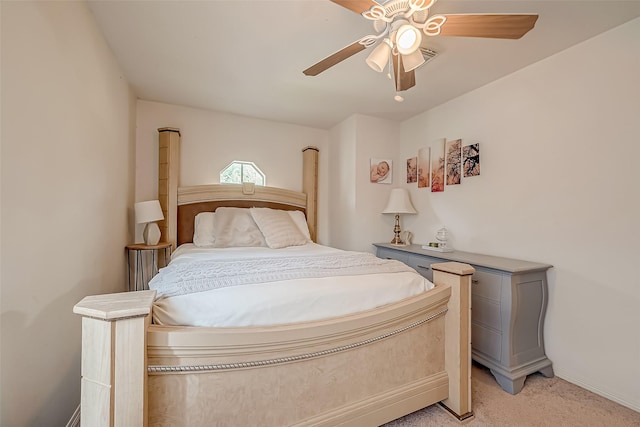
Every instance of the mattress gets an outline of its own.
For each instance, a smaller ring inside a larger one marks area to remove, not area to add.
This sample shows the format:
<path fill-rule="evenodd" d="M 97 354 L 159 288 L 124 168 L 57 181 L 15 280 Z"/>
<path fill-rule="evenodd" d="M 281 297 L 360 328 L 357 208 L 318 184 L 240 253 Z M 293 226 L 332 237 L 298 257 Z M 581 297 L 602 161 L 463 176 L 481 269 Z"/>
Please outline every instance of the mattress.
<path fill-rule="evenodd" d="M 239 286 L 231 286 L 172 296 L 162 296 L 155 301 L 153 308 L 153 323 L 161 325 L 214 327 L 237 327 L 277 325 L 311 321 L 347 315 L 393 303 L 419 294 L 434 288 L 433 284 L 413 270 L 370 274 L 363 273 L 325 277 L 308 277 L 243 284 Z M 304 245 L 275 249 L 264 247 L 203 248 L 190 244 L 181 245 L 172 255 L 171 263 L 149 282 L 149 289 L 155 289 L 169 273 L 169 269 L 180 263 L 182 268 L 200 260 L 240 260 L 251 259 L 263 261 L 287 257 L 346 256 L 354 253 L 312 243 Z"/>

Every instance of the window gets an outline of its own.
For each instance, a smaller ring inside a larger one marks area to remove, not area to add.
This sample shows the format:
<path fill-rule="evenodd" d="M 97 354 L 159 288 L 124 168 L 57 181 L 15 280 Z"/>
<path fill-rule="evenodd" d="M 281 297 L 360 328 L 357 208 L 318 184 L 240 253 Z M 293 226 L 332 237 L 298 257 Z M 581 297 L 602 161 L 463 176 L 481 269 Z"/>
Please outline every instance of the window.
<path fill-rule="evenodd" d="M 241 161 L 234 161 L 220 172 L 220 183 L 235 184 L 241 184 L 247 182 L 251 182 L 256 185 L 265 186 L 265 175 L 253 162 Z"/>

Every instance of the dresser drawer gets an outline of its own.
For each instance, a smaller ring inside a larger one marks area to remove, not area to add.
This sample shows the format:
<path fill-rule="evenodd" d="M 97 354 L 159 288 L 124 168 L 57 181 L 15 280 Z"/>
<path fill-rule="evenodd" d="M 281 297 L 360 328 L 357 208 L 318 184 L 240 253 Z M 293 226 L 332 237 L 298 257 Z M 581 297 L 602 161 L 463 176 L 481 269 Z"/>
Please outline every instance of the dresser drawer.
<path fill-rule="evenodd" d="M 497 331 L 498 332 L 502 332 L 502 324 L 501 317 L 500 302 L 495 301 L 473 294 L 472 297 L 472 322 L 481 324 Z"/>
<path fill-rule="evenodd" d="M 478 352 L 490 357 L 496 361 L 499 362 L 501 358 L 502 344 L 502 334 L 481 325 L 472 322 L 472 339 L 471 337 L 473 351 Z"/>
<path fill-rule="evenodd" d="M 384 248 L 378 248 L 376 253 L 377 257 L 384 259 L 393 259 L 398 260 L 406 264 L 407 264 L 407 259 L 409 255 L 405 252 L 398 251 L 390 249 Z"/>
<path fill-rule="evenodd" d="M 442 261 L 431 257 L 421 256 L 409 255 L 406 261 L 406 264 L 413 268 L 420 274 L 427 279 L 432 282 L 433 280 L 433 271 L 430 264 L 440 262 Z"/>
<path fill-rule="evenodd" d="M 501 291 L 502 277 L 500 274 L 484 271 L 476 270 L 472 277 L 472 291 L 473 295 L 479 296 L 498 302 L 501 300 Z"/>

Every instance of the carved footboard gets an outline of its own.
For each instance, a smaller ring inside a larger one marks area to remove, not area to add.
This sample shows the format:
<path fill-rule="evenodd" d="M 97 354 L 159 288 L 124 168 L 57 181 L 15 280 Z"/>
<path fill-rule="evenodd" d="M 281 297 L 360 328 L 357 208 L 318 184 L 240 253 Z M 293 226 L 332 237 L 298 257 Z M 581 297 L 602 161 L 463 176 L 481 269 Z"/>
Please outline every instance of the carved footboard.
<path fill-rule="evenodd" d="M 98 346 L 83 324 L 83 384 L 81 417 L 83 425 L 118 425 L 117 420 L 129 419 L 157 426 L 240 425 L 378 425 L 442 400 L 460 419 L 471 415 L 469 313 L 471 266 L 455 263 L 434 265 L 436 289 L 415 297 L 374 310 L 324 321 L 268 327 L 242 328 L 146 327 L 153 291 L 85 298 L 73 311 L 111 325 Z M 147 316 L 131 317 L 131 311 L 118 320 L 113 307 L 107 309 L 109 316 L 96 315 L 95 298 L 100 298 L 103 310 L 106 298 L 115 298 L 125 294 L 138 301 L 132 304 L 141 307 L 147 305 Z M 147 344 L 132 343 L 130 352 L 121 350 L 128 345 L 118 334 L 117 324 L 133 320 L 147 330 Z M 86 377 L 93 368 L 84 363 L 103 367 L 113 372 L 102 377 L 106 390 L 98 400 L 91 390 L 96 380 Z M 135 373 L 129 367 L 126 381 L 119 372 L 132 360 L 145 360 L 145 364 L 136 363 Z M 123 406 L 119 397 L 123 392 L 131 402 Z M 109 359 L 108 354 L 123 355 Z"/>

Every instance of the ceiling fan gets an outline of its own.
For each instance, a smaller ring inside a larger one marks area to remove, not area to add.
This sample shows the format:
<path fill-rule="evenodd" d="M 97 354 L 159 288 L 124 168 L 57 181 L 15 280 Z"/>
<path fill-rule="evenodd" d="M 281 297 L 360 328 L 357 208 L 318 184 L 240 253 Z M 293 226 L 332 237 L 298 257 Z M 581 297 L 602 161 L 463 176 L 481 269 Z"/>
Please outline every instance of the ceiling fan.
<path fill-rule="evenodd" d="M 365 49 L 376 45 L 366 60 L 367 64 L 376 71 L 382 72 L 389 63 L 389 76 L 393 70 L 396 92 L 396 100 L 402 101 L 402 97 L 397 93 L 415 87 L 415 70 L 425 62 L 421 46 L 423 34 L 427 36 L 447 36 L 519 39 L 535 26 L 538 15 L 532 14 L 441 14 L 429 16 L 429 10 L 437 0 L 389 0 L 382 4 L 372 0 L 331 0 L 331 1 L 356 13 L 373 22 L 375 34 L 365 36 L 350 45 L 331 55 L 303 71 L 304 75 L 315 76 L 346 59 Z"/>

